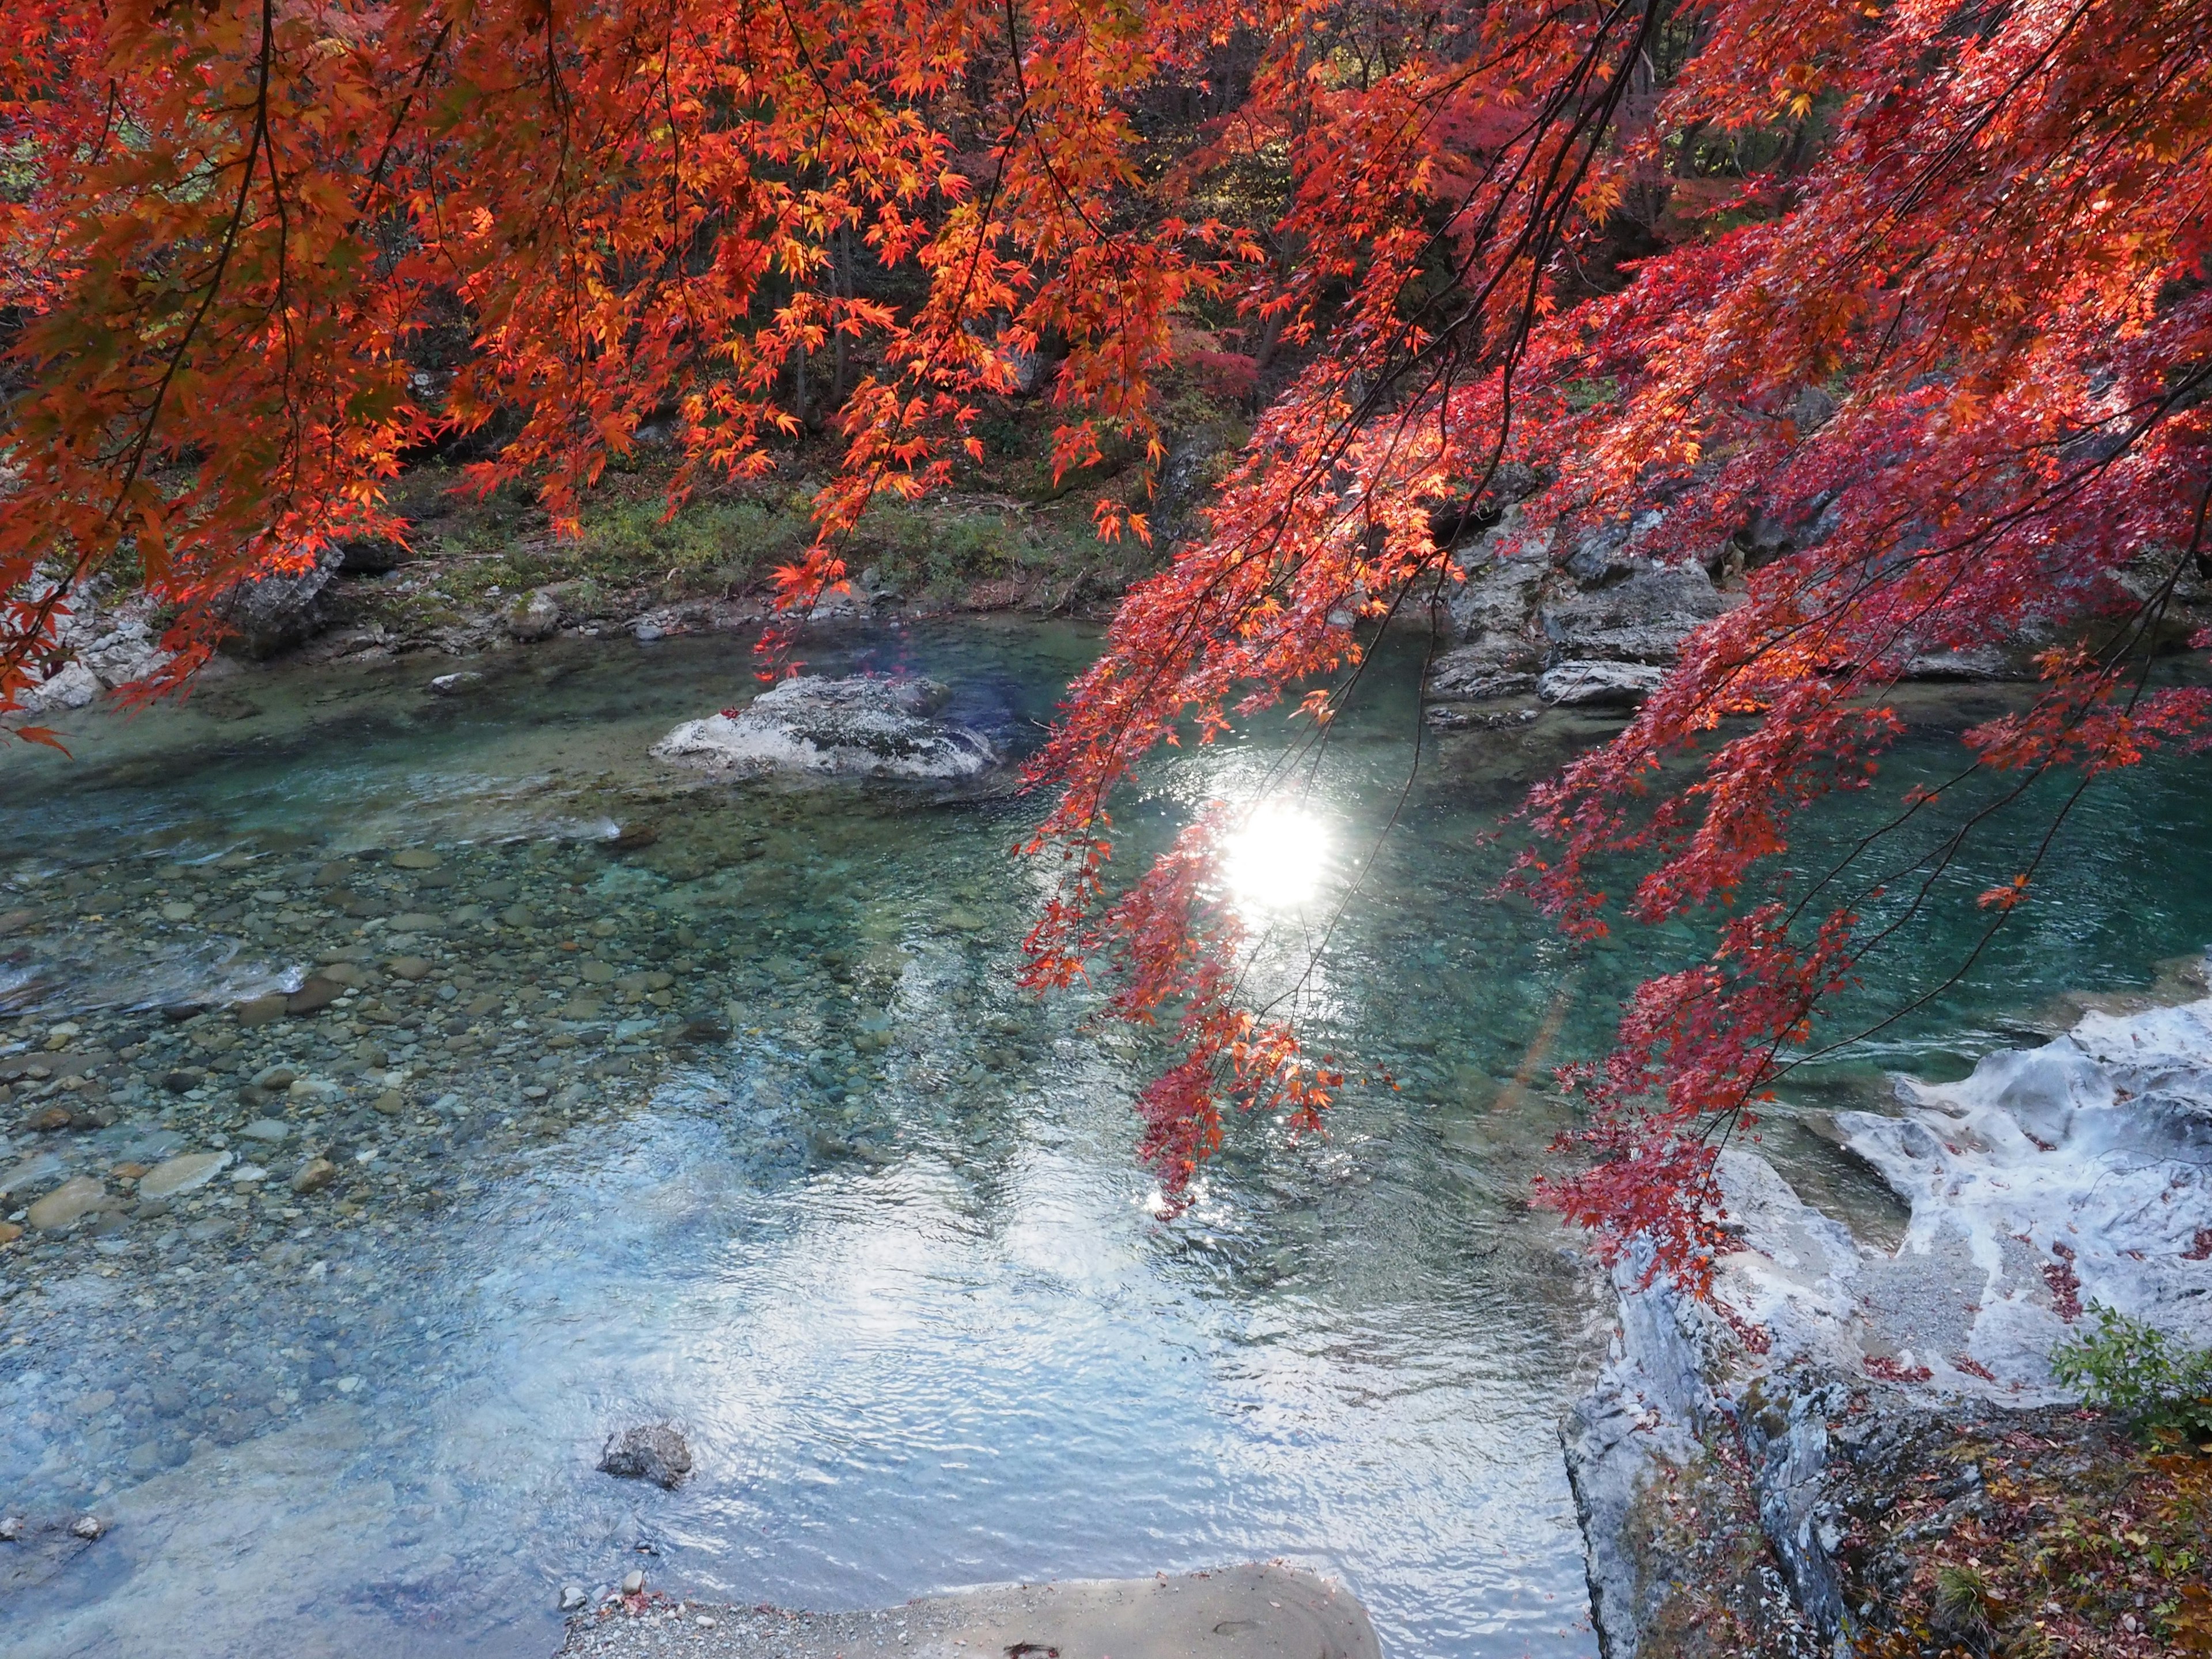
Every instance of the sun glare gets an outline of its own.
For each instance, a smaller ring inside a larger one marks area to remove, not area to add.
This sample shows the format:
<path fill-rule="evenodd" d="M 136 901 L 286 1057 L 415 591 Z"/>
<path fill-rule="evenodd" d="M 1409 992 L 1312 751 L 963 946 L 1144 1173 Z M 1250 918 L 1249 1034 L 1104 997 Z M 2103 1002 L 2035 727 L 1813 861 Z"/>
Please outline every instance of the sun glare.
<path fill-rule="evenodd" d="M 1329 836 L 1322 821 L 1301 807 L 1267 801 L 1254 810 L 1243 826 L 1227 837 L 1223 847 L 1222 870 L 1230 896 L 1242 908 L 1253 910 L 1296 908 L 1316 894 L 1328 866 Z"/>

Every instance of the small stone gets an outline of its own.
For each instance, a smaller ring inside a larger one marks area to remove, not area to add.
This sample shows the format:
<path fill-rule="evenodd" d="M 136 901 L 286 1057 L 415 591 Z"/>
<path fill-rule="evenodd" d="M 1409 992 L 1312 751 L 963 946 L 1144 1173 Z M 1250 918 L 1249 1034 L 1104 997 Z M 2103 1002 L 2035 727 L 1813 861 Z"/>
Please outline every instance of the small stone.
<path fill-rule="evenodd" d="M 604 984 L 611 982 L 617 976 L 613 969 L 610 965 L 592 958 L 580 963 L 579 969 L 580 976 L 587 983 Z"/>
<path fill-rule="evenodd" d="M 395 853 L 391 861 L 395 867 L 410 870 L 426 870 L 438 867 L 441 861 L 438 854 L 426 848 L 406 848 Z"/>
<path fill-rule="evenodd" d="M 163 920 L 172 921 L 182 921 L 189 919 L 196 914 L 197 905 L 188 901 L 171 901 L 162 904 L 160 912 Z"/>
<path fill-rule="evenodd" d="M 338 962 L 325 965 L 319 971 L 318 977 L 331 983 L 344 988 L 359 988 L 368 983 L 368 973 L 362 965 L 349 962 Z"/>
<path fill-rule="evenodd" d="M 420 981 L 432 971 L 432 963 L 420 957 L 407 956 L 394 958 L 386 964 L 389 971 L 397 977 L 410 981 Z"/>
<path fill-rule="evenodd" d="M 286 1090 L 299 1076 L 298 1071 L 290 1066 L 278 1065 L 270 1066 L 256 1074 L 252 1082 L 255 1088 L 272 1091 Z"/>
<path fill-rule="evenodd" d="M 30 1206 L 27 1218 L 31 1228 L 40 1231 L 57 1231 L 102 1207 L 109 1196 L 100 1182 L 91 1176 L 76 1176 Z"/>
<path fill-rule="evenodd" d="M 179 1155 L 158 1164 L 139 1182 L 138 1194 L 143 1200 L 164 1199 L 207 1185 L 232 1162 L 232 1154 L 225 1151 Z"/>
<path fill-rule="evenodd" d="M 587 1593 L 581 1586 L 568 1584 L 561 1588 L 558 1611 L 564 1613 L 574 1613 L 586 1607 L 589 1599 Z"/>
<path fill-rule="evenodd" d="M 0 1517 L 0 1542 L 15 1542 L 22 1538 L 27 1529 L 27 1524 L 23 1516 L 11 1515 Z"/>
<path fill-rule="evenodd" d="M 389 925 L 394 933 L 419 933 L 441 931 L 445 925 L 444 918 L 435 914 L 422 912 L 408 912 L 393 916 Z"/>
<path fill-rule="evenodd" d="M 241 1165 L 234 1171 L 230 1178 L 234 1184 L 241 1187 L 258 1183 L 267 1179 L 269 1172 L 264 1167 L 250 1163 Z"/>
<path fill-rule="evenodd" d="M 263 1117 L 249 1121 L 240 1133 L 246 1138 L 271 1143 L 282 1142 L 290 1133 L 290 1126 L 279 1121 Z"/>
<path fill-rule="evenodd" d="M 319 975 L 308 979 L 286 999 L 285 1012 L 296 1016 L 319 1012 L 337 1000 L 347 988 L 340 982 Z"/>
<path fill-rule="evenodd" d="M 327 1158 L 315 1157 L 304 1161 L 288 1182 L 291 1192 L 302 1194 L 319 1191 L 331 1184 L 338 1172 L 337 1165 Z"/>
<path fill-rule="evenodd" d="M 559 604 L 550 593 L 540 589 L 526 596 L 518 596 L 505 617 L 506 627 L 512 636 L 520 641 L 531 642 L 547 639 L 558 630 L 562 617 Z"/>
<path fill-rule="evenodd" d="M 405 1097 L 398 1090 L 388 1090 L 379 1096 L 372 1103 L 375 1110 L 386 1115 L 397 1115 L 404 1110 Z"/>
<path fill-rule="evenodd" d="M 625 1596 L 642 1594 L 646 1581 L 646 1575 L 642 1571 L 634 1569 L 624 1576 L 621 1583 L 621 1591 Z"/>
<path fill-rule="evenodd" d="M 532 926 L 534 919 L 532 912 L 524 905 L 518 903 L 507 907 L 500 912 L 499 920 L 505 926 L 515 928 L 526 928 Z"/>
<path fill-rule="evenodd" d="M 244 1027 L 255 1027 L 271 1023 L 283 1017 L 287 1011 L 288 994 L 279 992 L 249 1000 L 238 1004 L 236 1011 L 239 1024 Z"/>
<path fill-rule="evenodd" d="M 590 924 L 588 931 L 595 937 L 603 938 L 613 937 L 619 930 L 619 925 L 613 918 L 601 917 Z"/>
<path fill-rule="evenodd" d="M 666 1489 L 674 1489 L 691 1470 L 692 1460 L 683 1435 L 671 1424 L 665 1422 L 637 1426 L 608 1438 L 599 1465 L 600 1471 L 622 1479 L 649 1480 Z"/>
<path fill-rule="evenodd" d="M 166 1073 L 161 1079 L 161 1086 L 169 1093 L 182 1094 L 189 1091 L 204 1080 L 205 1073 L 195 1069 L 179 1069 Z"/>
<path fill-rule="evenodd" d="M 434 695 L 447 697 L 463 696 L 481 687 L 485 677 L 477 672 L 459 672 L 434 677 L 428 684 L 428 689 Z"/>
<path fill-rule="evenodd" d="M 21 1226 L 12 1223 L 0 1222 L 0 1245 L 10 1244 L 21 1237 L 24 1230 Z"/>
<path fill-rule="evenodd" d="M 70 1529 L 72 1535 L 87 1541 L 97 1540 L 106 1530 L 105 1524 L 97 1517 L 88 1515 L 81 1517 L 72 1524 Z"/>

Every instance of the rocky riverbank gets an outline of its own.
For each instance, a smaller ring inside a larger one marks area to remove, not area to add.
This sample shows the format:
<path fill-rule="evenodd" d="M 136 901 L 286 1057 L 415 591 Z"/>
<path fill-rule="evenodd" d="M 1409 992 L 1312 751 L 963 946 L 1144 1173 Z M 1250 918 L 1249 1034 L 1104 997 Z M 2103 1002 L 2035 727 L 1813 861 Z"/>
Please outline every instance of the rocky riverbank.
<path fill-rule="evenodd" d="M 1594 1616 L 1607 1659 L 1676 1659 L 1676 1656 L 1988 1651 L 2000 1629 L 2033 1651 L 2149 1657 L 2212 1636 L 2212 1608 L 2188 1562 L 2204 1558 L 2209 1463 L 2146 1452 L 2070 1401 L 2051 1374 L 2051 1353 L 2100 1303 L 2201 1346 L 2212 1338 L 2212 999 L 2126 1015 L 2092 1013 L 2045 1048 L 1990 1054 L 1966 1082 L 1942 1087 L 1899 1081 L 1899 1114 L 1835 1113 L 1831 1130 L 1912 1206 L 1909 1232 L 1895 1251 L 1872 1249 L 1801 1200 L 1762 1158 L 1741 1149 L 1723 1153 L 1721 1181 L 1742 1247 L 1719 1264 L 1712 1303 L 1692 1303 L 1625 1263 L 1616 1274 L 1622 1320 L 1611 1364 L 1562 1432 L 1589 1547 Z"/>

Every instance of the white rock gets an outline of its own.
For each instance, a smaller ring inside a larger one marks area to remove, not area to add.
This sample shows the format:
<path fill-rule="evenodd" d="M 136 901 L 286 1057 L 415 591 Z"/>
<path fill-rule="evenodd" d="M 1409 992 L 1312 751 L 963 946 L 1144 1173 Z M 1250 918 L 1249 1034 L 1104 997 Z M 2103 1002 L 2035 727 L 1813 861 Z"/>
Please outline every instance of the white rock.
<path fill-rule="evenodd" d="M 2069 1035 L 2037 1048 L 1990 1054 L 1963 1082 L 1937 1086 L 1900 1079 L 1905 1115 L 1838 1114 L 1850 1146 L 1871 1161 L 1913 1210 L 1905 1254 L 1964 1256 L 1978 1284 L 1967 1355 L 2005 1381 L 2045 1382 L 2049 1347 L 2068 1334 L 2057 1289 L 2071 1279 L 2080 1303 L 2100 1302 L 2198 1346 L 2212 1344 L 2212 1000 L 2129 1016 L 2087 1014 Z M 1920 1356 L 1942 1376 L 1942 1357 Z"/>
<path fill-rule="evenodd" d="M 86 708 L 102 689 L 94 672 L 81 661 L 71 660 L 52 676 L 22 695 L 20 706 L 32 714 L 46 714 Z"/>
<path fill-rule="evenodd" d="M 722 714 L 683 724 L 653 748 L 655 757 L 701 769 L 748 775 L 784 770 L 854 776 L 960 779 L 975 776 L 996 763 L 999 756 L 989 740 L 976 731 L 931 718 L 949 696 L 945 687 L 925 679 L 863 675 L 838 679 L 801 675 L 783 680 L 734 714 Z"/>

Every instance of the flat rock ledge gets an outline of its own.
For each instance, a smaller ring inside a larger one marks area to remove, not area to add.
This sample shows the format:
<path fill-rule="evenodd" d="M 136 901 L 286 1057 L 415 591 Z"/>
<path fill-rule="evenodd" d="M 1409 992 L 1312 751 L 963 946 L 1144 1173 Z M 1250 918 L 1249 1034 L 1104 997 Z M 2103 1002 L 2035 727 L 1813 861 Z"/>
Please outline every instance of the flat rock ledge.
<path fill-rule="evenodd" d="M 945 781 L 972 780 L 998 764 L 999 754 L 988 738 L 968 727 L 934 718 L 951 696 L 948 689 L 933 680 L 861 674 L 841 678 L 799 675 L 781 681 L 745 707 L 682 724 L 652 748 L 653 757 L 675 764 L 727 775 L 756 776 L 781 773 Z"/>
<path fill-rule="evenodd" d="M 921 1659 L 996 1659 L 1004 1655 L 1089 1659 L 1380 1659 L 1379 1644 L 1364 1610 L 1348 1592 L 1316 1575 L 1273 1564 L 1249 1564 L 1212 1571 L 1128 1580 L 1093 1580 L 991 1587 L 872 1612 L 819 1614 L 666 1601 L 648 1594 L 627 1597 L 572 1620 L 562 1659 L 608 1659 L 613 1656 L 700 1656 L 702 1659 L 829 1659 L 881 1650 Z"/>

